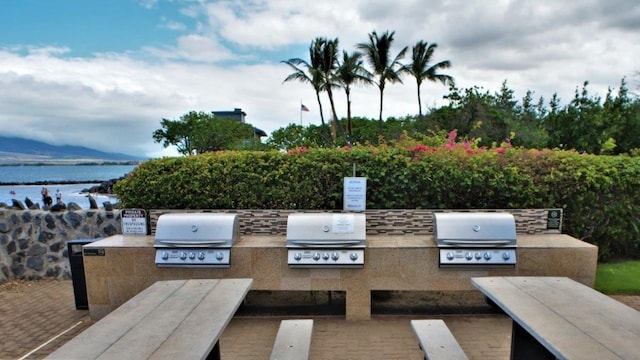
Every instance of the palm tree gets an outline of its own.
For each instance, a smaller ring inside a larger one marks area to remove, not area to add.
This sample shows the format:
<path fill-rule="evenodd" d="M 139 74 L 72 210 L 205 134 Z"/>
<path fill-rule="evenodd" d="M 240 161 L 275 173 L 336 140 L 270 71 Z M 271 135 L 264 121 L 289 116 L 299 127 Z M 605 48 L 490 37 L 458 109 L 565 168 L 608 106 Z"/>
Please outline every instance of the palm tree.
<path fill-rule="evenodd" d="M 314 49 L 313 53 L 312 64 L 317 64 L 318 68 L 322 75 L 323 81 L 322 90 L 326 91 L 329 99 L 333 117 L 331 125 L 333 141 L 335 141 L 336 137 L 336 130 L 338 126 L 338 120 L 333 95 L 332 89 L 340 86 L 336 81 L 335 72 L 338 66 L 338 61 L 337 57 L 338 53 L 338 39 L 329 40 L 325 38 L 317 38 L 313 41 L 312 45 Z"/>
<path fill-rule="evenodd" d="M 311 64 L 304 60 L 299 58 L 294 58 L 281 61 L 281 62 L 286 64 L 295 71 L 286 77 L 283 82 L 294 81 L 298 81 L 311 84 L 315 91 L 320 113 L 322 128 L 325 129 L 325 124 L 320 94 L 324 86 L 324 75 L 321 70 L 319 62 L 321 57 L 318 55 L 319 49 L 318 44 L 313 41 L 309 49 Z"/>
<path fill-rule="evenodd" d="M 369 42 L 357 44 L 357 48 L 363 51 L 364 55 L 378 78 L 377 83 L 380 93 L 379 123 L 380 131 L 382 127 L 383 95 L 386 81 L 393 83 L 398 82 L 402 83 L 399 70 L 403 65 L 398 61 L 403 58 L 408 48 L 404 47 L 392 60 L 390 57 L 390 52 L 395 32 L 386 31 L 379 37 L 375 30 L 369 36 Z"/>
<path fill-rule="evenodd" d="M 411 74 L 416 79 L 417 85 L 417 91 L 419 110 L 419 116 L 422 117 L 421 99 L 420 90 L 422 82 L 426 79 L 434 82 L 439 81 L 444 85 L 453 85 L 454 80 L 451 76 L 437 73 L 438 70 L 443 69 L 450 68 L 451 64 L 448 60 L 442 61 L 432 65 L 430 63 L 434 52 L 437 47 L 435 43 L 430 44 L 420 39 L 412 49 L 412 62 L 409 64 L 402 67 L 401 71 Z"/>
<path fill-rule="evenodd" d="M 347 124 L 348 140 L 351 144 L 352 134 L 351 107 L 351 100 L 350 96 L 351 90 L 351 85 L 359 82 L 367 84 L 372 83 L 372 74 L 363 67 L 362 54 L 358 52 L 354 52 L 350 55 L 347 51 L 343 51 L 343 56 L 342 61 L 336 71 L 336 74 L 339 82 L 345 90 L 347 101 Z"/>

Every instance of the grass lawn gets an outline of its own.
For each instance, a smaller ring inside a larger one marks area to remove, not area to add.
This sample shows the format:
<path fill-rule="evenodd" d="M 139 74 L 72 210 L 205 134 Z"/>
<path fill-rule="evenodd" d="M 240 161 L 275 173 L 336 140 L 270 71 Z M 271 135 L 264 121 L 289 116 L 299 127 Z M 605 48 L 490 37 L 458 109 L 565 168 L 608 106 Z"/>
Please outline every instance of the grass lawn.
<path fill-rule="evenodd" d="M 625 262 L 606 263 L 598 264 L 596 274 L 595 289 L 606 294 L 627 295 L 640 295 L 640 261 L 623 261 Z"/>

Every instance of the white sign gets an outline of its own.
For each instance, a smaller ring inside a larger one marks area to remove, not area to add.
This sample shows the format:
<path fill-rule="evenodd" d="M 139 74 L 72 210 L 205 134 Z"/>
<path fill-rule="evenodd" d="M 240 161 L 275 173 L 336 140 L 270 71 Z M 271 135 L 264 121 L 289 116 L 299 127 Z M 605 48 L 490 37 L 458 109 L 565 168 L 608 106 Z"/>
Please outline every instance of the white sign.
<path fill-rule="evenodd" d="M 344 188 L 343 209 L 346 211 L 362 211 L 366 210 L 366 178 L 362 177 L 345 177 L 344 180 Z"/>
<path fill-rule="evenodd" d="M 348 214 L 333 214 L 333 226 L 332 228 L 334 233 L 354 233 L 354 215 Z"/>
<path fill-rule="evenodd" d="M 122 227 L 122 235 L 147 235 L 147 222 L 146 211 L 143 209 L 124 209 L 121 211 Z"/>

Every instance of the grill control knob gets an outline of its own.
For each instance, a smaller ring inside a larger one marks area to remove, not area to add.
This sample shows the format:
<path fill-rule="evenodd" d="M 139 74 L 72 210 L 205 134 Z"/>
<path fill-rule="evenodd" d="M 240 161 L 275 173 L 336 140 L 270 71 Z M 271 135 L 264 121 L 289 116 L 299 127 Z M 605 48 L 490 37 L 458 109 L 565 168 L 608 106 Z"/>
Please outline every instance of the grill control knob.
<path fill-rule="evenodd" d="M 190 252 L 188 257 L 192 260 L 195 259 L 196 255 L 194 252 Z"/>
<path fill-rule="evenodd" d="M 182 260 L 186 260 L 187 256 L 187 253 L 185 252 L 181 252 L 180 255 L 180 259 Z"/>
<path fill-rule="evenodd" d="M 221 252 L 217 252 L 216 254 L 216 258 L 218 261 L 222 261 L 224 258 L 224 254 Z"/>
<path fill-rule="evenodd" d="M 455 257 L 453 253 L 453 252 L 447 252 L 446 257 L 447 259 L 451 261 L 452 259 L 453 261 Z"/>
<path fill-rule="evenodd" d="M 200 260 L 204 260 L 205 258 L 205 254 L 204 252 L 200 252 L 198 255 L 198 259 Z"/>
<path fill-rule="evenodd" d="M 321 256 L 319 252 L 315 252 L 313 255 L 313 259 L 317 261 L 320 260 Z"/>
<path fill-rule="evenodd" d="M 350 254 L 350 258 L 352 261 L 356 261 L 358 258 L 358 254 L 356 253 L 352 253 Z"/>
<path fill-rule="evenodd" d="M 325 252 L 325 253 L 322 254 L 323 261 L 324 260 L 329 260 L 330 256 L 329 254 Z"/>
<path fill-rule="evenodd" d="M 167 253 L 166 251 L 162 253 L 161 258 L 164 260 L 168 260 L 169 256 L 168 251 Z"/>
<path fill-rule="evenodd" d="M 474 255 L 476 260 L 480 260 L 482 258 L 482 254 L 478 252 L 477 251 Z"/>
<path fill-rule="evenodd" d="M 490 252 L 485 252 L 484 255 L 484 259 L 486 260 L 490 260 L 492 256 Z"/>
<path fill-rule="evenodd" d="M 335 261 L 337 261 L 339 258 L 339 253 L 337 252 L 333 252 L 331 256 L 331 259 Z"/>
<path fill-rule="evenodd" d="M 294 260 L 299 261 L 302 259 L 302 254 L 300 252 L 296 252 L 294 255 Z"/>
<path fill-rule="evenodd" d="M 508 252 L 504 252 L 502 255 L 503 259 L 505 260 L 509 260 L 510 258 L 510 254 Z"/>
<path fill-rule="evenodd" d="M 465 252 L 465 258 L 468 260 L 472 260 L 473 258 L 473 254 L 471 252 L 467 252 L 466 254 Z"/>

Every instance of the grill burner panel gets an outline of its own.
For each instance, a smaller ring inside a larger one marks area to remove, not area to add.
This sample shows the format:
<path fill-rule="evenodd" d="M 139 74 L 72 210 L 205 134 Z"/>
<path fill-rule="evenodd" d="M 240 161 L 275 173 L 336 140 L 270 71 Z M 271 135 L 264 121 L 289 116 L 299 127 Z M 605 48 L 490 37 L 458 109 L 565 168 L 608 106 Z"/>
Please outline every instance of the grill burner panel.
<path fill-rule="evenodd" d="M 230 249 L 226 248 L 214 249 L 198 247 L 199 248 L 185 248 L 175 249 L 169 248 L 156 250 L 155 264 L 159 267 L 173 267 L 177 266 L 190 267 L 229 267 L 230 263 Z"/>
<path fill-rule="evenodd" d="M 465 248 L 461 249 L 455 248 L 450 248 L 446 249 L 440 249 L 440 264 L 455 265 L 516 265 L 516 248 L 479 248 L 475 249 Z"/>
<path fill-rule="evenodd" d="M 319 248 L 317 249 L 306 249 L 288 250 L 288 264 L 293 268 L 297 267 L 306 268 L 319 267 L 317 268 L 328 267 L 333 267 L 350 268 L 348 267 L 360 268 L 364 266 L 364 249 L 335 249 Z"/>
<path fill-rule="evenodd" d="M 515 220 L 512 214 L 505 213 L 434 213 L 434 231 L 436 242 L 439 248 L 439 267 L 491 267 L 496 266 L 500 267 L 509 266 L 514 267 L 517 262 Z"/>
<path fill-rule="evenodd" d="M 287 223 L 287 233 L 288 265 L 293 268 L 362 268 L 364 264 L 364 249 L 366 245 L 366 216 L 362 214 L 299 213 L 289 215 Z"/>
<path fill-rule="evenodd" d="M 155 262 L 158 267 L 202 267 L 225 268 L 230 267 L 230 249 L 239 235 L 239 222 L 237 214 L 212 213 L 171 213 L 160 215 L 157 223 L 154 246 L 156 250 Z"/>

